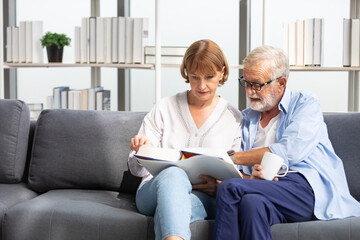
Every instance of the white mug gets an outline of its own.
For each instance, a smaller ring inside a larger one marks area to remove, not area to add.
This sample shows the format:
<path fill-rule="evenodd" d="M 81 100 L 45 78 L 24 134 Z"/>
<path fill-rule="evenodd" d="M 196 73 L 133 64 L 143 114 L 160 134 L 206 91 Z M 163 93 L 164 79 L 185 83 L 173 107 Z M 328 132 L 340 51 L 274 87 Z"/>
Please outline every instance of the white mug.
<path fill-rule="evenodd" d="M 262 168 L 261 172 L 264 174 L 264 178 L 267 180 L 273 180 L 275 176 L 276 177 L 285 177 L 288 171 L 288 167 L 284 162 L 283 158 L 273 153 L 269 152 L 265 152 L 261 162 Z M 283 166 L 286 168 L 283 174 L 279 175 L 278 176 L 278 172 Z"/>

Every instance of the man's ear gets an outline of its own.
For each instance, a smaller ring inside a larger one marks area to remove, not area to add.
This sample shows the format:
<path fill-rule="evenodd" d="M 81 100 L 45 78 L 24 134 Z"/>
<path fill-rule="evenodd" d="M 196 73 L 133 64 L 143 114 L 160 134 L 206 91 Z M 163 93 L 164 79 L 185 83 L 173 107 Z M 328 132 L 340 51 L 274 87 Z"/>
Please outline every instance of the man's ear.
<path fill-rule="evenodd" d="M 287 82 L 287 78 L 283 76 L 279 78 L 278 81 L 279 84 L 282 89 L 285 89 L 286 87 Z"/>

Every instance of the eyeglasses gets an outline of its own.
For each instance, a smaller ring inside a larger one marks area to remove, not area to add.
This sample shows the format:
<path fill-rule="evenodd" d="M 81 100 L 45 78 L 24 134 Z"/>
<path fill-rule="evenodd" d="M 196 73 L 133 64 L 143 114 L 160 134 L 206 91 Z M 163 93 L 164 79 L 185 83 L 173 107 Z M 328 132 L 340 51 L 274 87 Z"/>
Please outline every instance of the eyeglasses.
<path fill-rule="evenodd" d="M 250 87 L 252 90 L 257 91 L 261 91 L 262 87 L 269 84 L 274 81 L 275 81 L 281 77 L 281 76 L 277 78 L 273 79 L 261 84 L 257 83 L 253 83 L 246 81 L 243 75 L 238 78 L 238 79 L 241 86 L 245 88 Z"/>

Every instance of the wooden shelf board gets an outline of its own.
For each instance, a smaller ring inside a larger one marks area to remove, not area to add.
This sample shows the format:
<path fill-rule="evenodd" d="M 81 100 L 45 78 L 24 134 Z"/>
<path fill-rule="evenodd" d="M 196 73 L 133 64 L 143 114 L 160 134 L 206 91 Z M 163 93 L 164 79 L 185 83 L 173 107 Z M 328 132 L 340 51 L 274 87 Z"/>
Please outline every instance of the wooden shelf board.
<path fill-rule="evenodd" d="M 154 65 L 152 64 L 104 64 L 92 63 L 88 64 L 72 63 L 4 63 L 4 67 L 13 68 L 29 68 L 50 67 L 100 67 L 121 68 L 125 68 L 144 69 L 154 69 Z"/>

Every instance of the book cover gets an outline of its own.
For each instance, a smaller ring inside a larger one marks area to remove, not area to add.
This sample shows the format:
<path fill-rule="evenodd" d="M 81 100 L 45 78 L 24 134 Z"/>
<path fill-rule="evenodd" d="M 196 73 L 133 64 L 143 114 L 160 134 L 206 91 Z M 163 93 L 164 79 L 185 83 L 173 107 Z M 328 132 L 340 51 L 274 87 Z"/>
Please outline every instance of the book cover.
<path fill-rule="evenodd" d="M 43 34 L 43 21 L 32 21 L 31 23 L 32 27 L 31 29 L 32 33 L 31 34 L 32 38 L 31 42 L 32 62 L 33 63 L 43 63 L 43 54 L 44 50 L 41 45 L 40 39 L 42 38 Z"/>
<path fill-rule="evenodd" d="M 118 32 L 119 29 L 118 24 L 119 20 L 118 17 L 113 17 L 112 20 L 112 29 L 111 38 L 112 36 L 111 45 L 111 51 L 112 63 L 117 63 L 119 62 L 118 55 L 118 46 L 119 42 L 118 37 L 119 33 Z"/>
<path fill-rule="evenodd" d="M 61 109 L 68 109 L 68 94 L 70 90 L 68 89 L 63 89 L 65 90 L 61 91 Z"/>
<path fill-rule="evenodd" d="M 101 90 L 96 92 L 96 110 L 110 110 L 110 90 Z"/>
<path fill-rule="evenodd" d="M 133 21 L 134 21 L 133 26 L 133 62 L 136 63 L 140 63 L 140 64 L 144 63 L 144 48 L 147 43 L 148 39 L 148 30 L 149 32 L 148 25 L 148 19 L 146 18 L 134 18 Z"/>
<path fill-rule="evenodd" d="M 346 67 L 350 67 L 351 55 L 350 47 L 351 45 L 351 19 L 343 19 L 343 66 Z"/>
<path fill-rule="evenodd" d="M 125 17 L 119 17 L 118 20 L 118 62 L 121 63 L 125 63 L 125 61 L 126 43 L 125 36 L 126 36 Z"/>
<path fill-rule="evenodd" d="M 89 47 L 89 59 L 90 63 L 96 63 L 96 17 L 90 17 L 89 22 L 89 34 L 90 38 Z"/>
<path fill-rule="evenodd" d="M 324 22 L 325 21 L 321 18 L 315 18 L 314 21 L 314 52 L 313 57 L 314 55 L 313 64 L 315 66 L 321 66 L 323 61 L 323 36 L 324 36 L 323 32 L 324 26 L 323 28 Z"/>
<path fill-rule="evenodd" d="M 74 57 L 75 63 L 80 63 L 81 61 L 81 27 L 76 26 L 75 28 L 74 35 Z"/>
<path fill-rule="evenodd" d="M 26 62 L 26 25 L 25 21 L 20 21 L 19 24 L 19 62 L 24 63 Z"/>
<path fill-rule="evenodd" d="M 104 25 L 105 39 L 104 44 L 105 42 L 104 49 L 105 47 L 104 54 L 105 54 L 104 59 L 104 63 L 112 63 L 112 54 L 111 56 L 112 50 L 112 20 L 110 17 L 106 17 L 105 19 L 104 17 Z"/>
<path fill-rule="evenodd" d="M 69 91 L 68 96 L 68 109 L 79 110 L 80 110 L 81 102 L 81 90 L 79 90 L 73 89 Z"/>
<path fill-rule="evenodd" d="M 10 26 L 9 25 L 6 29 L 7 33 L 6 34 L 7 38 L 6 43 L 6 61 L 8 62 L 12 62 L 12 27 Z"/>
<path fill-rule="evenodd" d="M 101 86 L 97 86 L 99 87 L 94 87 L 89 89 L 88 94 L 88 110 L 96 110 L 96 92 L 101 91 L 99 90 L 103 90 L 103 87 Z"/>
<path fill-rule="evenodd" d="M 81 92 L 81 100 L 80 109 L 83 110 L 88 110 L 88 91 L 90 90 L 86 89 L 82 89 Z"/>
<path fill-rule="evenodd" d="M 225 180 L 231 178 L 242 178 L 242 175 L 227 153 L 224 149 L 206 148 L 189 148 L 181 150 L 154 147 L 150 145 L 143 145 L 135 155 L 138 161 L 154 176 L 161 172 L 164 169 L 171 166 L 176 166 L 182 168 L 187 174 L 192 184 L 197 184 L 203 181 L 199 176 L 201 174 L 207 175 L 219 180 Z"/>
<path fill-rule="evenodd" d="M 104 55 L 105 47 L 104 49 L 105 43 L 105 36 L 104 25 L 105 23 L 104 18 L 100 17 L 97 17 L 96 20 L 96 62 L 99 63 L 104 63 L 105 53 Z"/>
<path fill-rule="evenodd" d="M 360 19 L 351 19 L 351 65 L 352 67 L 356 67 L 360 66 Z"/>
<path fill-rule="evenodd" d="M 289 60 L 289 65 L 292 66 L 296 65 L 296 35 L 295 30 L 296 32 L 296 26 L 295 22 L 291 22 L 293 23 L 289 23 L 289 29 L 288 34 L 289 32 L 289 45 L 288 43 L 289 50 L 288 54 Z"/>
<path fill-rule="evenodd" d="M 81 23 L 81 37 L 80 35 L 81 41 L 80 45 L 81 51 L 80 57 L 81 59 L 81 63 L 88 63 L 89 56 L 88 55 L 88 51 L 89 45 L 88 47 L 89 41 L 88 43 L 89 23 L 89 18 L 85 17 L 83 17 Z"/>
<path fill-rule="evenodd" d="M 12 27 L 12 60 L 14 63 L 18 63 L 19 61 L 19 28 L 17 27 Z"/>
<path fill-rule="evenodd" d="M 129 17 L 126 17 L 125 20 L 125 59 L 125 63 L 133 63 L 133 25 L 134 19 Z"/>
<path fill-rule="evenodd" d="M 54 87 L 53 90 L 53 106 L 52 108 L 56 109 L 60 109 L 62 105 L 62 98 L 61 100 L 62 94 L 61 96 L 62 91 L 67 90 L 69 90 L 69 87 L 67 86 L 61 86 L 59 87 Z"/>
<path fill-rule="evenodd" d="M 308 19 L 305 19 L 304 26 L 304 65 L 307 66 L 312 66 L 314 63 L 314 38 L 314 19 L 312 18 Z"/>
<path fill-rule="evenodd" d="M 30 21 L 25 21 L 26 29 L 26 38 L 25 42 L 26 48 L 26 63 L 31 63 L 32 61 L 32 22 Z"/>
<path fill-rule="evenodd" d="M 296 20 L 296 65 L 299 66 L 303 66 L 304 64 L 304 21 L 302 20 Z"/>

